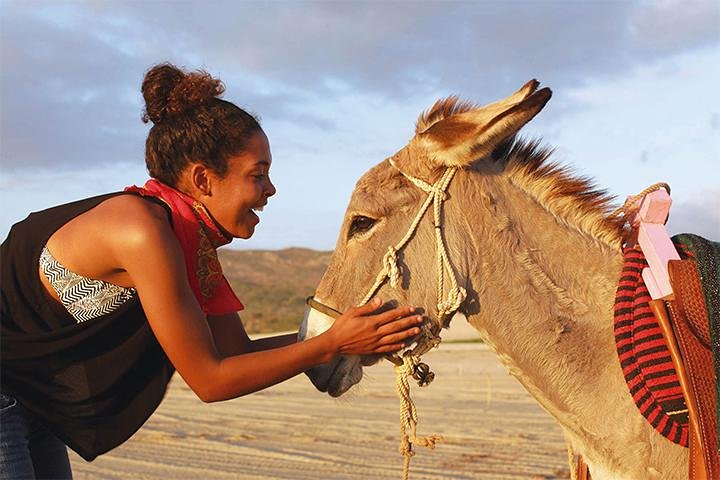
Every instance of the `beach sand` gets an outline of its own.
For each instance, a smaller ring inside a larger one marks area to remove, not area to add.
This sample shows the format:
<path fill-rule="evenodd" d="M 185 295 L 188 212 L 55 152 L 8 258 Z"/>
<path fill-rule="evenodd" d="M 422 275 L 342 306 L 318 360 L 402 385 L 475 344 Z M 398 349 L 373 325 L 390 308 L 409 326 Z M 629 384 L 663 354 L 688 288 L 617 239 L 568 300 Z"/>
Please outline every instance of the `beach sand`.
<path fill-rule="evenodd" d="M 366 369 L 363 382 L 341 398 L 335 399 L 316 391 L 304 374 L 264 391 L 234 400 L 211 404 L 203 404 L 176 374 L 161 406 L 143 427 L 125 444 L 89 463 L 70 452 L 75 479 L 399 479 L 402 471 L 402 456 L 398 453 L 399 435 L 399 402 L 395 392 L 393 368 L 388 361 Z M 410 479 L 545 479 L 568 478 L 567 455 L 561 430 L 547 413 L 541 409 L 483 343 L 445 343 L 423 357 L 437 376 L 429 387 L 419 388 L 414 382 L 410 388 L 419 413 L 418 435 L 441 434 L 445 438 L 434 451 L 418 448 L 411 464 Z M 476 334 L 464 325 L 443 338 L 458 340 L 475 338 Z"/>

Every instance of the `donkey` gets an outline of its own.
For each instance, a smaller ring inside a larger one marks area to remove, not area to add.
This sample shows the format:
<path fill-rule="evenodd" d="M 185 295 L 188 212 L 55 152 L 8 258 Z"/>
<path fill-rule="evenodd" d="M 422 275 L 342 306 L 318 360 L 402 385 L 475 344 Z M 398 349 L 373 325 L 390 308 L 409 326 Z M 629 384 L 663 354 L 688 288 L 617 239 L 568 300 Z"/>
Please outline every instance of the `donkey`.
<path fill-rule="evenodd" d="M 552 94 L 533 79 L 508 98 L 482 107 L 451 97 L 437 102 L 419 117 L 413 139 L 393 156 L 377 164 L 360 178 L 352 195 L 330 264 L 316 290 L 315 300 L 341 312 L 360 302 L 375 280 L 389 246 L 398 244 L 427 195 L 411 180 L 420 179 L 431 185 L 451 167 L 457 171 L 445 194 L 438 228 L 427 218 L 419 222 L 410 240 L 396 254 L 400 281 L 393 286 L 385 281 L 375 294 L 396 303 L 422 306 L 427 320 L 434 327 L 447 326 L 453 314 L 461 311 L 510 372 L 560 425 L 573 449 L 584 457 L 593 479 L 679 479 L 687 476 L 688 450 L 662 437 L 639 412 L 628 391 L 618 359 L 613 333 L 614 296 L 622 266 L 622 222 L 608 215 L 612 198 L 587 180 L 550 161 L 551 150 L 534 142 L 515 138 L 518 130 L 542 110 Z M 337 397 L 362 379 L 362 367 L 373 364 L 378 358 L 342 357 L 332 363 L 316 367 L 307 373 L 317 388 Z M 448 269 L 465 295 L 452 312 L 439 309 L 436 251 L 436 229 L 441 227 L 441 238 L 450 264 Z M 311 324 L 317 312 L 310 310 L 301 328 L 301 336 L 314 336 L 321 330 Z"/>

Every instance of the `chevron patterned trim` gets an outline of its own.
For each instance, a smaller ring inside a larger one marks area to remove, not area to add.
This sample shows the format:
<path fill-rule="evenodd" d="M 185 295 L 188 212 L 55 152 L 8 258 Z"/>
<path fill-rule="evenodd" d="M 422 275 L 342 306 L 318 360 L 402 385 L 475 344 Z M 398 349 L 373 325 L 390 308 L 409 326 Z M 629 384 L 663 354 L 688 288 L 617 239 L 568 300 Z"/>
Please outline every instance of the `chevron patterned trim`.
<path fill-rule="evenodd" d="M 68 270 L 53 257 L 46 246 L 41 253 L 39 262 L 41 270 L 46 276 L 66 309 L 76 321 L 80 323 L 112 312 L 136 294 L 136 289 L 123 287 L 100 280 L 86 278 Z"/>

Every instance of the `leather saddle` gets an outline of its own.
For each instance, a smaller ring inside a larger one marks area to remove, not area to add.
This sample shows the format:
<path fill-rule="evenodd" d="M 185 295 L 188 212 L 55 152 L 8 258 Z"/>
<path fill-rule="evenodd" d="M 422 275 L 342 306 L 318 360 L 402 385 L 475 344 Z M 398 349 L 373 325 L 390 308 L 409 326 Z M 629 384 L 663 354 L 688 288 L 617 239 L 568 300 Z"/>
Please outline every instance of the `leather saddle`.
<path fill-rule="evenodd" d="M 688 409 L 689 423 L 689 447 L 690 451 L 689 480 L 711 480 L 720 478 L 720 462 L 718 454 L 718 443 L 716 409 L 716 378 L 711 347 L 711 338 L 708 313 L 698 270 L 694 259 L 668 261 L 668 271 L 674 294 L 671 298 L 652 300 L 650 305 L 663 331 L 685 398 Z"/>
<path fill-rule="evenodd" d="M 720 376 L 720 244 L 691 234 L 680 234 L 670 239 L 665 228 L 671 203 L 668 185 L 656 184 L 664 188 L 650 188 L 636 196 L 631 196 L 618 211 L 625 212 L 625 218 L 631 227 L 626 238 L 627 244 L 640 246 L 650 266 L 643 269 L 642 274 L 652 299 L 649 304 L 663 333 L 688 410 L 688 441 L 690 454 L 688 478 L 692 480 L 720 480 L 720 461 L 718 453 L 718 410 L 720 399 L 718 380 Z M 590 479 L 589 470 L 580 457 L 577 466 L 577 478 Z M 689 258 L 680 257 L 672 242 L 689 247 Z"/>
<path fill-rule="evenodd" d="M 661 328 L 680 383 L 688 410 L 689 450 L 690 455 L 688 474 L 689 480 L 720 480 L 720 462 L 718 450 L 717 399 L 717 376 L 714 364 L 710 318 L 700 273 L 694 259 L 668 261 L 668 273 L 673 292 L 671 296 L 651 300 L 649 304 Z M 590 474 L 581 456 L 576 465 L 576 479 L 581 480 L 590 480 Z M 715 282 L 715 291 L 710 292 L 712 308 L 719 312 L 720 299 Z M 710 272 L 705 270 L 706 275 L 717 269 L 716 264 Z"/>

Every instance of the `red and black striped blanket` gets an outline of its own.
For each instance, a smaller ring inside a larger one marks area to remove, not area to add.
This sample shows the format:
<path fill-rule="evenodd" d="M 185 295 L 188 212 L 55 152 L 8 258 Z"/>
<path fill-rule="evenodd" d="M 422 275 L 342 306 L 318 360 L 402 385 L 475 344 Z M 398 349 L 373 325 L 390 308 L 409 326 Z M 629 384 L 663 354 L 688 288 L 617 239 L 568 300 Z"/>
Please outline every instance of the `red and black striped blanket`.
<path fill-rule="evenodd" d="M 648 265 L 639 247 L 633 247 L 624 249 L 624 265 L 616 295 L 614 329 L 617 350 L 622 369 L 631 395 L 639 410 L 652 426 L 665 437 L 682 446 L 688 447 L 688 412 L 679 381 L 660 327 L 649 306 L 650 296 L 641 275 L 642 270 Z M 677 243 L 676 247 L 682 256 L 688 253 Z"/>

